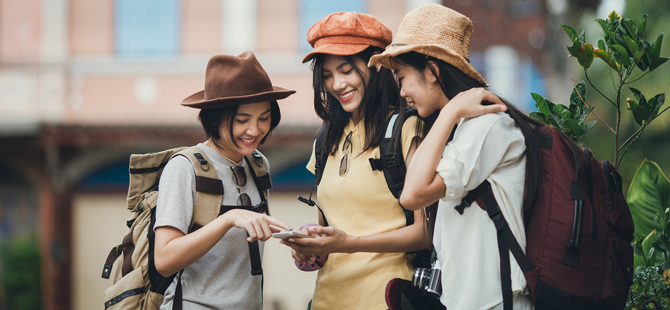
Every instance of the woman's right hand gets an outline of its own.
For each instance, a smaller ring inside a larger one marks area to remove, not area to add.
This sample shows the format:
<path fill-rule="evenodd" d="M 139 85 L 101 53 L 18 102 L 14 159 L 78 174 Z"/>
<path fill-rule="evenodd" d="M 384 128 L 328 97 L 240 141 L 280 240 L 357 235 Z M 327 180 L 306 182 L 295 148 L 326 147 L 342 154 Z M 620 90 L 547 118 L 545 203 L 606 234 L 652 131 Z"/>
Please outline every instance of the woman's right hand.
<path fill-rule="evenodd" d="M 246 210 L 240 209 L 234 209 L 227 212 L 221 216 L 225 218 L 225 223 L 231 227 L 241 228 L 246 230 L 249 236 L 247 239 L 250 243 L 257 240 L 265 241 L 272 237 L 272 234 L 276 232 L 280 232 L 280 230 L 269 225 L 273 225 L 287 230 L 291 230 L 290 226 L 278 220 L 267 215 Z"/>
<path fill-rule="evenodd" d="M 300 263 L 313 264 L 316 259 L 315 255 L 310 255 L 298 253 L 295 249 L 291 248 L 291 252 L 292 256 L 296 262 Z M 302 227 L 298 232 L 302 234 L 309 235 L 310 233 L 308 227 Z M 283 239 L 279 241 L 280 243 L 284 244 Z"/>
<path fill-rule="evenodd" d="M 507 107 L 497 95 L 483 88 L 473 88 L 460 93 L 455 96 L 443 107 L 442 112 L 452 114 L 456 123 L 462 118 L 470 118 L 486 114 L 506 111 Z M 483 105 L 484 100 L 492 103 L 489 105 Z"/>

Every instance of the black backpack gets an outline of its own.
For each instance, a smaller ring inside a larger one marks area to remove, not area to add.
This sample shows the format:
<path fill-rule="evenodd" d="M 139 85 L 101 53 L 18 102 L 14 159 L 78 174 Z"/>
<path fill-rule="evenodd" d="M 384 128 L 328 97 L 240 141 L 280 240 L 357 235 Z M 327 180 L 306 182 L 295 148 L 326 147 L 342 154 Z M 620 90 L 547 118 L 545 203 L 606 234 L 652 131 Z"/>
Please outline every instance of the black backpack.
<path fill-rule="evenodd" d="M 403 188 L 406 172 L 406 167 L 403 156 L 400 136 L 404 122 L 411 116 L 417 115 L 417 110 L 409 108 L 402 108 L 394 111 L 387 121 L 385 134 L 380 141 L 379 146 L 380 154 L 380 158 L 369 158 L 372 171 L 383 171 L 389 189 L 396 199 L 399 198 Z M 327 131 L 327 126 L 323 126 L 320 130 L 317 136 L 315 144 L 315 181 L 310 192 L 309 198 L 298 196 L 300 201 L 311 206 L 316 206 L 323 216 L 324 222 L 324 226 L 329 226 L 324 213 L 312 199 L 312 195 L 319 184 L 323 175 L 323 171 L 329 156 L 330 152 L 325 149 L 325 135 Z M 417 258 L 413 262 L 416 267 L 430 267 L 430 250 L 422 250 L 411 254 L 417 254 Z M 414 223 L 414 211 L 408 210 L 401 206 L 406 219 L 406 225 L 408 226 Z"/>

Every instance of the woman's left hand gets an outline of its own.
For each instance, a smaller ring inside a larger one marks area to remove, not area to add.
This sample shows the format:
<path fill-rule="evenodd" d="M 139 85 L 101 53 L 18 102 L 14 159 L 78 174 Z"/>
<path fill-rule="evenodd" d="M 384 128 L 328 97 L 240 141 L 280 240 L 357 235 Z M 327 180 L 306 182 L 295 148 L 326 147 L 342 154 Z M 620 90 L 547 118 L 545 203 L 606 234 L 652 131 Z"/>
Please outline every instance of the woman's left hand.
<path fill-rule="evenodd" d="M 443 113 L 451 113 L 455 118 L 456 124 L 462 118 L 469 118 L 491 113 L 504 112 L 507 108 L 500 98 L 493 93 L 483 88 L 473 88 L 466 91 L 462 92 L 455 96 L 446 104 L 442 110 Z M 488 101 L 491 105 L 483 105 L 483 101 Z"/>
<path fill-rule="evenodd" d="M 287 240 L 280 240 L 280 242 L 290 247 L 300 254 L 307 255 L 326 255 L 331 253 L 344 252 L 352 252 L 347 249 L 347 244 L 351 237 L 343 231 L 331 226 L 325 227 L 317 226 L 309 227 L 309 234 L 317 236 L 314 238 L 291 238 Z"/>

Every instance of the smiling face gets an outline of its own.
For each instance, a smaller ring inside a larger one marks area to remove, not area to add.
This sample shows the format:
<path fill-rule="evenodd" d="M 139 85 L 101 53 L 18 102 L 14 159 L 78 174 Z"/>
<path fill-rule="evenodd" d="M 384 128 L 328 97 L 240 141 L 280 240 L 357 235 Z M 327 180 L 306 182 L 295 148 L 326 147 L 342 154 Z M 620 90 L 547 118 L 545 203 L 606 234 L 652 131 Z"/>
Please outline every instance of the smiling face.
<path fill-rule="evenodd" d="M 218 132 L 222 135 L 221 139 L 224 144 L 224 148 L 219 150 L 223 155 L 232 160 L 239 161 L 243 156 L 252 154 L 270 130 L 271 126 L 271 103 L 267 101 L 241 105 L 237 108 L 237 112 L 232 116 L 232 138 L 230 135 L 230 124 L 226 121 L 221 122 Z"/>
<path fill-rule="evenodd" d="M 364 61 L 357 57 L 351 57 L 354 61 L 353 65 L 346 61 L 344 57 L 332 55 L 325 55 L 321 72 L 323 84 L 328 92 L 336 98 L 340 103 L 345 111 L 351 113 L 353 118 L 360 120 L 361 112 L 361 105 L 365 91 L 365 86 L 369 81 L 369 70 Z M 362 73 L 362 77 L 357 73 L 356 67 Z"/>
<path fill-rule="evenodd" d="M 413 67 L 394 60 L 392 64 L 395 73 L 401 85 L 400 95 L 406 99 L 409 105 L 417 110 L 420 117 L 424 118 L 429 116 L 437 110 L 443 108 L 449 101 L 440 86 L 436 76 L 431 71 L 427 65 L 423 70 L 418 70 Z"/>

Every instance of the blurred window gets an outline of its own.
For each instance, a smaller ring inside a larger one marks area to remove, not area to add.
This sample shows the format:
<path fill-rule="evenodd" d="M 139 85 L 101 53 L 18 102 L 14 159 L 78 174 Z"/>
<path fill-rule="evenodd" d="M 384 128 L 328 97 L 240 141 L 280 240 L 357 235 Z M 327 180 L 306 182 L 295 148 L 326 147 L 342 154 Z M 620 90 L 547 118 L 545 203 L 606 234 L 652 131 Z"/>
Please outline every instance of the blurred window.
<path fill-rule="evenodd" d="M 306 39 L 307 32 L 312 25 L 327 15 L 334 12 L 347 11 L 349 12 L 353 11 L 361 13 L 366 13 L 366 2 L 363 0 L 349 0 L 327 1 L 300 0 L 299 15 L 299 20 L 300 24 L 299 29 L 300 32 L 298 36 L 300 44 L 301 53 L 307 53 L 313 49 L 309 44 Z"/>
<path fill-rule="evenodd" d="M 115 50 L 117 55 L 126 56 L 138 56 L 175 55 L 179 53 L 180 49 L 181 10 L 180 1 L 176 0 L 115 0 Z"/>

